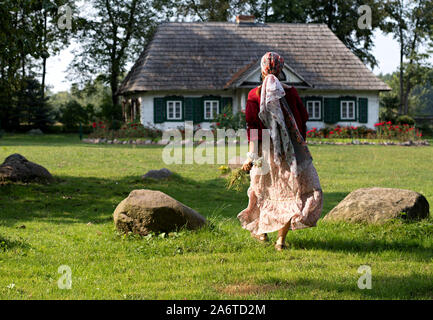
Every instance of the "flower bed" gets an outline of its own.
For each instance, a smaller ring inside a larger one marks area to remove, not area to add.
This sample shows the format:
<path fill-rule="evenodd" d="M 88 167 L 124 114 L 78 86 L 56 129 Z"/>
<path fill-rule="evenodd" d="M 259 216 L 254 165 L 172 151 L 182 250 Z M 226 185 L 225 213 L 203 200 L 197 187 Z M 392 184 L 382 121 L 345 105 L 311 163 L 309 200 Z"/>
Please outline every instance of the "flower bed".
<path fill-rule="evenodd" d="M 106 123 L 101 121 L 92 123 L 93 132 L 88 135 L 89 139 L 97 139 L 111 141 L 115 140 L 124 141 L 135 141 L 139 139 L 146 141 L 147 140 L 155 141 L 159 140 L 162 136 L 162 131 L 154 127 L 149 126 L 145 127 L 140 123 L 136 122 L 132 122 L 121 125 L 119 129 L 110 129 Z"/>
<path fill-rule="evenodd" d="M 322 129 L 313 128 L 307 132 L 307 138 L 326 139 L 355 139 L 380 140 L 377 142 L 392 142 L 417 141 L 422 140 L 422 133 L 416 128 L 407 124 L 399 125 L 394 125 L 390 122 L 381 122 L 374 125 L 376 130 L 368 128 L 364 126 L 354 127 L 356 126 L 341 126 L 337 125 L 333 128 L 329 127 L 321 128 Z"/>

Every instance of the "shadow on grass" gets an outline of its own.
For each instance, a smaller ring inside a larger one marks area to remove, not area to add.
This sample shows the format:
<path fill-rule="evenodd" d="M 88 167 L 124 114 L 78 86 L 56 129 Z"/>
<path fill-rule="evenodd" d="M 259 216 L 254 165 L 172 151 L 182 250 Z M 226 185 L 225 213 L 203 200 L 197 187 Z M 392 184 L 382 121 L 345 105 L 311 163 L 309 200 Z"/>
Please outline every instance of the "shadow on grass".
<path fill-rule="evenodd" d="M 129 176 L 118 179 L 107 179 L 88 177 L 55 176 L 56 182 L 51 184 L 21 183 L 14 183 L 8 182 L 0 184 L 0 223 L 6 226 L 13 226 L 20 222 L 35 220 L 56 223 L 105 223 L 111 221 L 115 207 L 135 189 L 148 189 L 161 191 L 196 210 L 205 216 L 218 214 L 225 217 L 235 217 L 247 204 L 247 194 L 234 193 L 225 189 L 225 181 L 221 179 L 215 179 L 204 182 L 198 182 L 191 179 L 187 179 L 175 174 L 170 178 L 161 180 L 147 179 L 143 180 L 140 176 Z"/>
<path fill-rule="evenodd" d="M 10 249 L 11 249 L 19 248 L 26 249 L 30 248 L 30 245 L 26 242 L 20 239 L 21 240 L 10 239 L 1 235 L 0 236 L 0 252 L 4 252 Z"/>
<path fill-rule="evenodd" d="M 360 253 L 364 254 L 369 253 L 379 253 L 387 251 L 398 251 L 403 253 L 408 256 L 414 257 L 417 261 L 430 261 L 433 257 L 433 250 L 429 247 L 425 247 L 420 243 L 415 241 L 399 240 L 385 241 L 387 240 L 376 240 L 360 239 L 355 240 L 347 238 L 341 239 L 330 239 L 316 240 L 303 237 L 302 239 L 297 239 L 294 237 L 289 240 L 293 248 L 311 250 L 309 249 L 349 253 Z"/>
<path fill-rule="evenodd" d="M 262 282 L 262 285 L 273 285 L 283 290 L 292 290 L 296 287 L 301 287 L 311 292 L 321 292 L 326 291 L 330 293 L 334 293 L 340 296 L 347 296 L 352 297 L 352 294 L 358 294 L 361 299 L 433 299 L 433 277 L 425 274 L 414 273 L 410 275 L 398 276 L 393 276 L 379 275 L 372 265 L 372 284 L 371 289 L 360 289 L 358 286 L 358 280 L 361 274 L 356 273 L 356 268 L 354 269 L 353 278 L 343 277 L 341 279 L 329 280 L 325 278 L 320 279 L 300 278 L 290 281 L 283 279 L 274 279 Z"/>
<path fill-rule="evenodd" d="M 248 200 L 246 193 L 230 191 L 225 188 L 225 180 L 220 178 L 204 181 L 197 181 L 176 175 L 164 180 L 143 179 L 139 176 L 128 176 L 117 180 L 88 177 L 76 177 L 64 176 L 56 177 L 57 183 L 45 185 L 39 184 L 30 184 L 8 183 L 0 185 L 0 223 L 10 228 L 29 221 L 35 221 L 58 224 L 89 223 L 99 224 L 112 222 L 112 215 L 117 205 L 134 189 L 148 189 L 162 191 L 197 211 L 206 217 L 212 217 L 236 219 L 236 215 L 247 206 Z M 397 250 L 415 256 L 419 259 L 426 260 L 433 258 L 433 250 L 422 245 L 422 241 L 407 241 L 397 239 L 392 241 L 362 239 L 351 239 L 352 232 L 344 236 L 344 232 L 329 233 L 330 225 L 326 224 L 327 234 L 321 238 L 316 236 L 300 235 L 289 236 L 288 240 L 294 248 L 363 253 Z M 343 192 L 324 193 L 324 213 L 326 213 L 348 194 Z M 316 230 L 320 233 L 320 223 Z"/>

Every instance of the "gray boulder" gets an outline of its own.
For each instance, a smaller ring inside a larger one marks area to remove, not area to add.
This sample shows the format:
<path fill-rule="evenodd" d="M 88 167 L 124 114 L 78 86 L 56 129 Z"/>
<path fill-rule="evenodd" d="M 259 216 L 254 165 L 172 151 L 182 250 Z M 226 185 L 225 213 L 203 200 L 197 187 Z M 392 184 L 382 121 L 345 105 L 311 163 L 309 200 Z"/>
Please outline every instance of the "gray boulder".
<path fill-rule="evenodd" d="M 32 135 L 43 135 L 43 134 L 42 130 L 38 129 L 32 129 L 28 131 L 27 134 Z"/>
<path fill-rule="evenodd" d="M 120 203 L 115 210 L 113 215 L 116 228 L 123 233 L 127 233 L 131 232 L 135 234 L 146 235 L 151 232 L 159 233 L 160 232 L 169 232 L 174 231 L 182 227 L 193 230 L 199 228 L 207 223 L 206 219 L 194 210 L 160 191 L 148 190 L 143 189 L 132 191 L 127 198 Z"/>
<path fill-rule="evenodd" d="M 333 221 L 359 222 L 372 223 L 383 223 L 387 221 L 398 217 L 416 220 L 429 217 L 429 203 L 423 195 L 414 191 L 403 189 L 387 188 L 373 187 L 371 188 L 363 188 L 355 190 L 349 194 L 335 207 L 324 217 L 324 220 Z"/>
<path fill-rule="evenodd" d="M 165 168 L 158 170 L 152 170 L 148 171 L 145 175 L 142 176 L 142 179 L 147 179 L 149 178 L 159 180 L 169 178 L 173 173 L 169 170 Z"/>
<path fill-rule="evenodd" d="M 33 181 L 40 182 L 52 182 L 54 179 L 47 169 L 35 163 L 28 161 L 26 158 L 19 154 L 13 154 L 8 156 L 0 167 L 0 180 L 18 181 L 25 182 L 29 182 Z"/>

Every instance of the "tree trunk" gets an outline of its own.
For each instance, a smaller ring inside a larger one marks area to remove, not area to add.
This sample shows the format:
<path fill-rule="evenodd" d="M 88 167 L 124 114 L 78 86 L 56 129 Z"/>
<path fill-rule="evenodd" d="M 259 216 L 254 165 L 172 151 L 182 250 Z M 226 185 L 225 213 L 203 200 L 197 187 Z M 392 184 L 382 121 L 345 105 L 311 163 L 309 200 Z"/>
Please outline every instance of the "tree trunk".
<path fill-rule="evenodd" d="M 399 23 L 399 32 L 400 52 L 400 80 L 399 78 L 400 86 L 400 101 L 398 113 L 400 115 L 402 115 L 403 111 L 404 97 L 404 81 L 403 77 L 404 71 L 403 61 L 404 53 L 404 43 L 403 30 L 404 26 L 403 26 L 401 21 Z M 401 1 L 400 6 L 400 17 L 403 21 L 403 4 Z"/>
<path fill-rule="evenodd" d="M 327 24 L 330 29 L 333 30 L 332 25 L 333 25 L 334 15 L 334 1 L 332 0 L 329 1 L 328 15 L 328 19 Z"/>
<path fill-rule="evenodd" d="M 264 23 L 266 23 L 268 18 L 268 14 L 269 0 L 266 0 L 265 3 L 265 10 Z"/>
<path fill-rule="evenodd" d="M 47 28 L 47 14 L 45 10 L 44 13 L 44 21 L 43 38 L 43 42 L 42 46 L 44 51 L 43 54 L 42 76 L 41 90 L 42 98 L 43 100 L 45 97 L 45 89 L 46 69 L 46 63 L 47 59 L 46 52 L 46 48 Z"/>
<path fill-rule="evenodd" d="M 110 78 L 110 85 L 112 97 L 112 102 L 114 110 L 115 109 L 119 107 L 119 99 L 117 94 L 118 86 L 118 78 L 120 73 L 118 63 L 117 61 L 113 61 L 112 64 L 112 68 Z M 113 121 L 114 119 L 114 112 L 113 114 L 112 119 Z"/>

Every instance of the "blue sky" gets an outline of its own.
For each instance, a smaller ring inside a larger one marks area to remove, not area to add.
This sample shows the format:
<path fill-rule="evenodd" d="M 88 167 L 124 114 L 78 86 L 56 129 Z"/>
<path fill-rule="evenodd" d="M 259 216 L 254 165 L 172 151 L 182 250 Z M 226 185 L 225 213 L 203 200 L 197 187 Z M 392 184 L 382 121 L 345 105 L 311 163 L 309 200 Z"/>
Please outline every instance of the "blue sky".
<path fill-rule="evenodd" d="M 399 64 L 399 47 L 397 41 L 394 40 L 391 35 L 386 35 L 379 31 L 374 32 L 374 39 L 375 46 L 372 52 L 378 61 L 378 66 L 372 71 L 376 74 L 383 73 L 390 73 L 396 70 Z M 60 54 L 54 57 L 49 58 L 47 64 L 47 84 L 52 87 L 50 88 L 53 92 L 64 91 L 69 89 L 71 82 L 66 79 L 67 73 L 67 67 L 73 58 L 71 51 L 77 44 L 72 44 L 70 47 L 60 52 Z M 433 55 L 429 60 L 433 64 Z"/>

